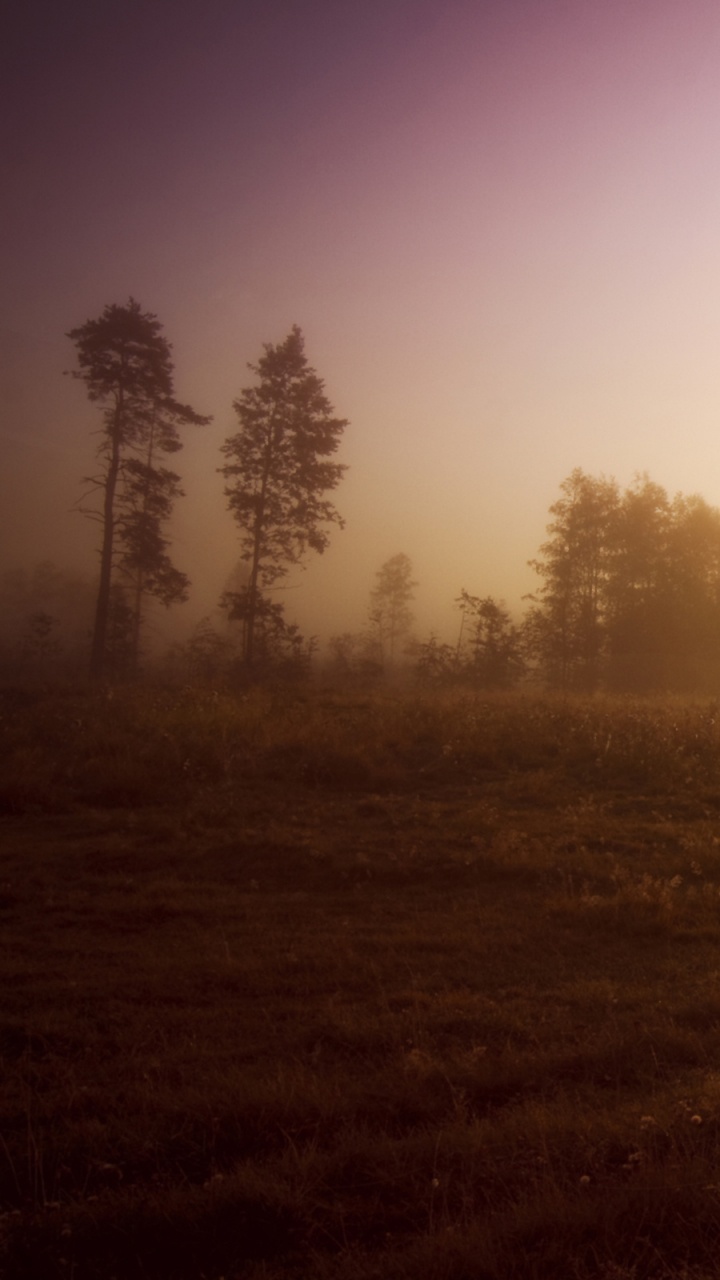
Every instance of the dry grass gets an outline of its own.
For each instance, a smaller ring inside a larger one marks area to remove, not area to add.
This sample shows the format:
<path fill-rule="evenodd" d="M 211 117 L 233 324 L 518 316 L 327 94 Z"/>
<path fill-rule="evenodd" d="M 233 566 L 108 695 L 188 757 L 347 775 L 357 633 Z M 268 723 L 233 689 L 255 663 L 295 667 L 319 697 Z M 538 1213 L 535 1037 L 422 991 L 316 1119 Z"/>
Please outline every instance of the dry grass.
<path fill-rule="evenodd" d="M 14 693 L 5 697 L 0 907 L 4 1001 L 0 1038 L 4 1087 L 0 1113 L 0 1261 L 8 1278 L 178 1277 L 460 1280 L 565 1277 L 581 1280 L 709 1280 L 720 1245 L 720 963 L 720 847 L 718 833 L 720 744 L 713 707 L 503 698 L 388 696 L 252 690 L 245 697 L 145 690 L 141 693 Z"/>

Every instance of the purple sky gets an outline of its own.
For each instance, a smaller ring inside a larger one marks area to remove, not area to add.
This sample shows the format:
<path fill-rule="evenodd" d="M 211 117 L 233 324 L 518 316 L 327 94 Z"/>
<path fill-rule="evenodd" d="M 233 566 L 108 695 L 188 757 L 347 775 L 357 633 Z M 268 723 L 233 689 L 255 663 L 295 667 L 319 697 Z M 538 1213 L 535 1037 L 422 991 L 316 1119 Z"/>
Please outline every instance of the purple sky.
<path fill-rule="evenodd" d="M 74 360 L 65 332 L 131 294 L 159 317 L 175 350 L 177 395 L 215 419 L 176 459 L 188 496 L 177 512 L 175 557 L 197 588 L 183 615 L 191 622 L 212 608 L 236 557 L 236 535 L 221 490 L 219 444 L 235 429 L 231 407 L 265 341 L 281 341 L 296 322 L 338 414 L 351 420 L 341 457 L 351 468 L 335 498 L 349 525 L 326 554 L 293 579 L 287 606 L 303 624 L 325 633 L 362 626 L 373 574 L 386 557 L 404 550 L 414 561 L 421 630 L 454 628 L 451 602 L 461 589 L 504 597 L 514 610 L 535 579 L 524 563 L 536 553 L 560 481 L 576 466 L 629 483 L 640 469 L 671 491 L 699 492 L 720 506 L 720 8 L 715 0 L 443 0 L 384 0 L 376 3 L 108 2 L 30 3 L 17 7 L 2 45 L 2 384 L 1 568 L 48 558 L 95 570 L 97 530 L 70 511 L 92 462 L 94 410 L 63 372 Z"/>

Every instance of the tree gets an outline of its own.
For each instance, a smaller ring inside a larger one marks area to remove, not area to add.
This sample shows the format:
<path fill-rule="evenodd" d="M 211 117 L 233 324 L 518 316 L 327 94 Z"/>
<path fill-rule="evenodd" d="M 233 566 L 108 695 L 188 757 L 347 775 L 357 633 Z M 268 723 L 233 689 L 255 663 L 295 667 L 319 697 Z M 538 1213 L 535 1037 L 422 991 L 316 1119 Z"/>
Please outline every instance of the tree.
<path fill-rule="evenodd" d="M 328 649 L 330 654 L 329 669 L 333 675 L 342 679 L 350 678 L 355 673 L 359 643 L 359 637 L 355 634 L 347 632 L 334 635 L 328 640 Z"/>
<path fill-rule="evenodd" d="M 446 643 L 439 641 L 432 633 L 428 640 L 418 645 L 415 670 L 421 683 L 438 685 L 452 682 L 457 680 L 459 672 L 458 653 L 456 648 Z"/>
<path fill-rule="evenodd" d="M 99 473 L 85 479 L 90 489 L 100 494 L 100 508 L 80 508 L 101 523 L 100 573 L 92 641 L 91 672 L 95 678 L 102 676 L 106 663 L 114 569 L 121 568 L 134 584 L 133 651 L 137 653 L 143 595 L 148 592 L 168 604 L 184 596 L 188 580 L 174 570 L 167 556 L 168 543 L 160 530 L 180 492 L 176 475 L 157 466 L 157 453 L 172 453 L 180 449 L 179 426 L 206 424 L 209 420 L 174 399 L 171 348 L 156 317 L 131 298 L 125 306 L 107 305 L 100 317 L 68 332 L 75 345 L 79 367 L 72 375 L 85 383 L 89 399 L 104 407 L 98 452 Z"/>
<path fill-rule="evenodd" d="M 588 476 L 577 468 L 561 485 L 562 497 L 549 508 L 554 519 L 547 530 L 552 537 L 540 547 L 541 558 L 529 562 L 544 581 L 540 591 L 529 596 L 534 605 L 526 619 L 524 632 L 529 653 L 538 663 L 551 684 L 563 689 L 594 690 L 599 683 L 605 639 L 606 586 L 612 558 L 616 513 L 619 499 L 616 481 Z"/>
<path fill-rule="evenodd" d="M 277 606 L 268 601 L 265 593 L 283 578 L 292 566 L 301 564 L 308 549 L 322 553 L 329 544 L 328 524 L 345 524 L 325 495 L 336 488 L 346 467 L 329 460 L 337 450 L 347 420 L 335 418 L 322 381 L 306 361 L 302 331 L 295 325 L 283 344 L 266 344 L 257 365 L 248 365 L 260 382 L 243 390 L 233 406 L 241 428 L 221 446 L 226 460 L 220 470 L 226 481 L 225 495 L 240 531 L 241 557 L 249 566 L 248 584 L 223 600 L 243 626 L 243 659 L 249 667 L 256 658 L 256 635 L 261 621 L 277 626 Z"/>
<path fill-rule="evenodd" d="M 717 689 L 718 657 L 720 653 L 720 512 L 695 494 L 687 498 L 677 494 L 672 505 L 674 522 L 673 555 L 674 574 L 682 584 L 682 594 L 676 591 L 676 601 L 684 626 L 684 633 L 693 637 L 693 651 L 688 664 L 694 667 L 697 680 L 706 684 L 708 676 Z"/>
<path fill-rule="evenodd" d="M 609 684 L 616 689 L 646 691 L 664 684 L 665 649 L 672 646 L 676 625 L 673 595 L 673 510 L 666 491 L 644 475 L 636 477 L 632 486 L 622 494 L 615 515 L 615 530 L 606 586 L 606 625 Z"/>
<path fill-rule="evenodd" d="M 613 688 L 641 691 L 689 690 L 705 682 L 717 665 L 720 631 L 720 513 L 698 496 L 669 498 L 665 490 L 642 475 L 623 496 L 618 515 L 618 533 L 608 586 L 608 677 Z"/>
<path fill-rule="evenodd" d="M 86 660 L 87 641 L 91 625 L 94 602 L 93 584 L 74 573 L 65 571 L 48 562 L 42 562 L 30 570 L 20 569 L 7 571 L 0 576 L 0 664 L 10 678 L 20 667 L 38 670 L 47 666 L 77 672 Z"/>
<path fill-rule="evenodd" d="M 184 496 L 178 475 L 164 467 L 152 465 L 153 447 L 152 432 L 146 461 L 130 457 L 124 467 L 124 484 L 118 507 L 118 568 L 129 589 L 132 602 L 131 665 L 136 666 L 139 656 L 144 596 L 149 595 L 160 601 L 165 607 L 187 600 L 190 582 L 188 576 L 174 566 L 168 554 L 169 540 L 163 535 L 163 525 L 171 516 L 175 498 Z"/>
<path fill-rule="evenodd" d="M 383 660 L 393 667 L 400 643 L 408 639 L 414 620 L 409 606 L 414 597 L 414 590 L 417 584 L 412 578 L 412 563 L 407 555 L 400 553 L 387 560 L 376 574 L 376 585 L 371 592 L 369 615 L 371 634 L 378 644 Z"/>
<path fill-rule="evenodd" d="M 491 597 L 479 598 L 462 589 L 456 604 L 460 610 L 462 618 L 456 656 L 458 668 L 483 688 L 507 688 L 516 683 L 524 671 L 519 630 L 514 626 L 507 610 Z"/>
<path fill-rule="evenodd" d="M 42 611 L 30 616 L 25 634 L 22 643 L 22 656 L 30 665 L 40 669 L 46 668 L 57 660 L 62 650 L 62 644 L 57 635 L 58 624 L 56 618 L 49 614 Z"/>
<path fill-rule="evenodd" d="M 524 623 L 527 649 L 549 681 L 559 687 L 591 691 L 601 682 L 614 690 L 640 692 L 717 690 L 720 669 L 720 512 L 698 496 L 669 498 L 667 492 L 644 475 L 637 476 L 629 489 L 620 494 L 614 482 L 595 479 L 576 470 L 563 484 L 563 498 L 550 509 L 556 519 L 548 530 L 553 536 L 541 549 L 542 560 L 531 562 L 545 580 Z"/>
<path fill-rule="evenodd" d="M 330 637 L 327 644 L 330 655 L 329 670 L 332 675 L 341 679 L 347 679 L 372 682 L 382 675 L 382 655 L 376 638 L 368 631 L 354 633 L 347 632 Z"/>
<path fill-rule="evenodd" d="M 204 617 L 196 626 L 184 649 L 190 676 L 195 682 L 206 683 L 218 682 L 227 671 L 233 656 L 232 641 L 227 635 L 222 635 L 213 625 L 209 617 Z"/>
<path fill-rule="evenodd" d="M 292 668 L 296 673 L 302 669 L 307 672 L 317 644 L 315 637 L 304 638 L 297 624 L 288 622 L 284 615 L 284 605 L 258 592 L 254 617 L 252 662 L 269 670 L 289 672 Z M 221 598 L 221 606 L 227 610 L 228 622 L 241 622 L 241 660 L 246 662 L 247 614 L 247 594 L 242 590 L 238 593 L 224 593 Z"/>

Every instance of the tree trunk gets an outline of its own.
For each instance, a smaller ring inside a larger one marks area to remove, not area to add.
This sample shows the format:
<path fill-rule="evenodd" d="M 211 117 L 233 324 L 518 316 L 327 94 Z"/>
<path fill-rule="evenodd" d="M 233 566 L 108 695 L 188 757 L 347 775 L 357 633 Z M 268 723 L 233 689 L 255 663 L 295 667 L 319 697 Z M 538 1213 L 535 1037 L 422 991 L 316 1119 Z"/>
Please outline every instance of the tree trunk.
<path fill-rule="evenodd" d="M 244 661 L 249 668 L 252 664 L 254 659 L 255 624 L 257 611 L 258 581 L 264 507 L 264 493 L 259 502 L 254 535 L 253 555 L 247 601 L 247 618 L 245 634 Z"/>
<path fill-rule="evenodd" d="M 131 643 L 131 666 L 133 674 L 137 674 L 140 652 L 140 639 L 143 617 L 143 600 L 145 592 L 145 573 L 140 565 L 136 574 Z M 150 428 L 150 433 L 146 463 L 149 474 L 152 470 L 154 457 L 155 428 L 156 421 L 154 416 Z M 148 505 L 148 494 L 146 486 L 143 496 L 142 514 L 146 516 Z"/>
<path fill-rule="evenodd" d="M 103 514 L 103 537 L 101 555 L 100 579 L 96 607 L 91 656 L 91 676 L 93 680 L 100 680 L 104 674 L 105 668 L 112 570 L 114 531 L 114 501 L 119 469 L 119 451 L 115 440 L 105 484 Z"/>
<path fill-rule="evenodd" d="M 254 645 L 258 598 L 258 580 L 264 525 L 266 494 L 275 443 L 275 425 L 271 422 L 268 437 L 264 467 L 257 507 L 253 538 L 253 550 L 250 579 L 248 590 L 247 625 L 246 629 L 244 658 L 246 666 L 250 667 L 254 660 Z"/>
<path fill-rule="evenodd" d="M 115 410 L 111 439 L 111 449 L 104 489 L 103 512 L 103 532 L 100 574 L 92 644 L 90 670 L 91 680 L 100 680 L 104 674 L 107 654 L 107 641 L 114 544 L 114 513 L 115 495 L 120 465 L 120 436 L 123 407 L 123 397 L 121 389 Z"/>

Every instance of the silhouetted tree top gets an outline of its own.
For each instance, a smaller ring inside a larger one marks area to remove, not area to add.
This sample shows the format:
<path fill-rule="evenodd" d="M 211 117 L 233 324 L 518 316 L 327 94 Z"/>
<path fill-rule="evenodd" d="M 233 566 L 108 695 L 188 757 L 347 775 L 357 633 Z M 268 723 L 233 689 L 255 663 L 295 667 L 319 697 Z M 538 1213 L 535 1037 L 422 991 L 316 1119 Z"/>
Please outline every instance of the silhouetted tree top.
<path fill-rule="evenodd" d="M 308 549 L 322 553 L 329 544 L 328 525 L 345 525 L 338 512 L 325 495 L 338 486 L 346 467 L 332 460 L 348 421 L 335 416 L 322 381 L 305 357 L 303 334 L 297 325 L 279 345 L 265 344 L 258 364 L 249 366 L 259 382 L 243 390 L 233 406 L 240 424 L 239 431 L 227 439 L 221 450 L 227 460 L 220 469 L 225 479 L 228 504 L 240 530 L 241 558 L 249 564 L 249 582 L 233 605 L 234 615 L 245 622 L 245 660 L 252 663 L 255 622 L 261 611 L 261 593 L 284 576 L 292 565 L 300 564 Z"/>
<path fill-rule="evenodd" d="M 177 475 L 157 465 L 157 454 L 174 453 L 182 447 L 178 428 L 187 425 L 203 425 L 211 420 L 174 399 L 171 348 L 154 313 L 144 312 L 132 296 L 126 305 L 108 304 L 100 316 L 68 332 L 75 345 L 79 368 L 72 375 L 85 383 L 89 399 L 104 406 L 102 431 L 97 453 L 100 463 L 99 473 L 86 479 L 87 486 L 100 494 L 100 510 L 80 508 L 101 522 L 102 534 L 100 578 L 93 638 L 91 667 L 94 677 L 102 674 L 106 654 L 113 571 L 119 565 L 132 577 L 135 655 L 137 648 L 143 595 L 155 595 L 165 603 L 184 597 L 188 579 L 173 567 L 167 555 L 168 542 L 162 535 L 162 520 L 170 514 L 173 499 L 180 494 Z"/>

